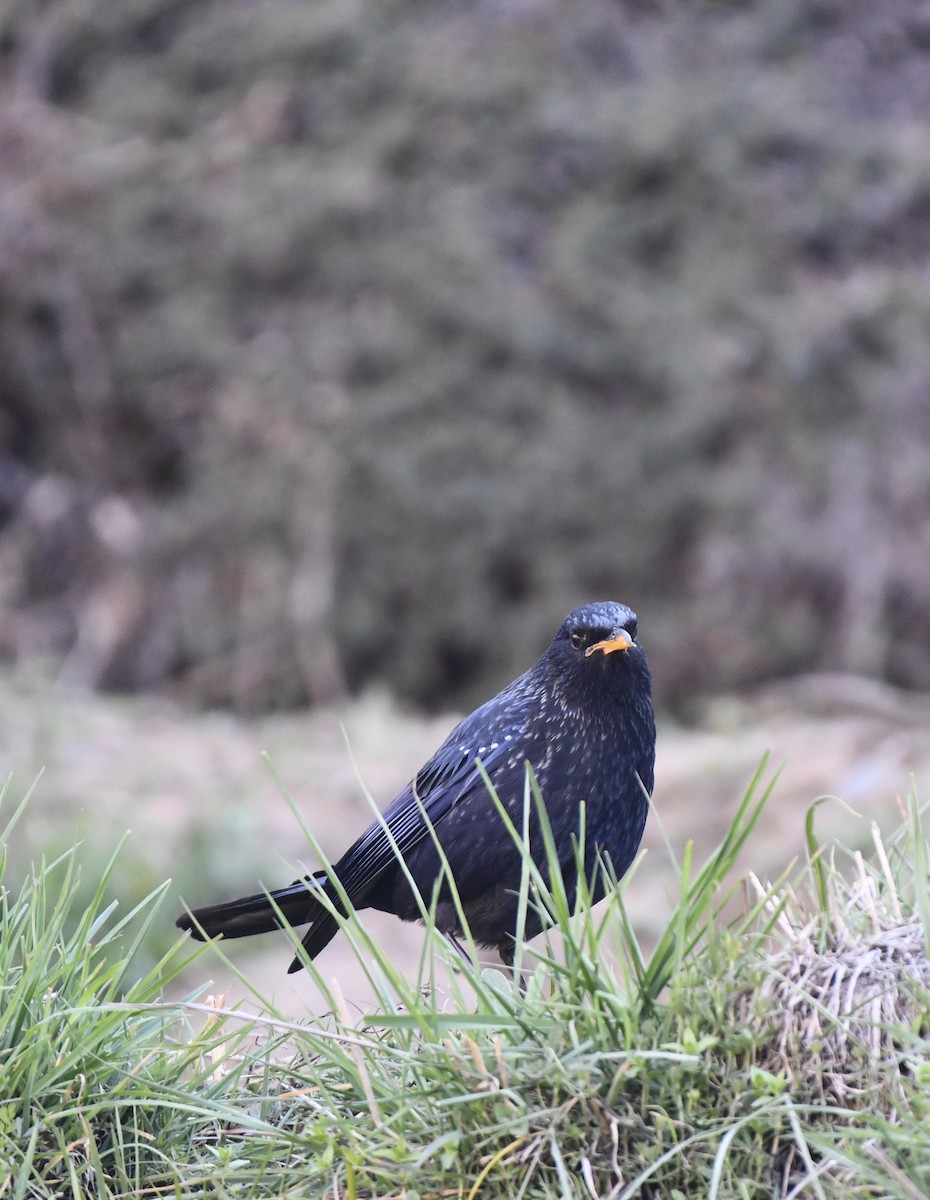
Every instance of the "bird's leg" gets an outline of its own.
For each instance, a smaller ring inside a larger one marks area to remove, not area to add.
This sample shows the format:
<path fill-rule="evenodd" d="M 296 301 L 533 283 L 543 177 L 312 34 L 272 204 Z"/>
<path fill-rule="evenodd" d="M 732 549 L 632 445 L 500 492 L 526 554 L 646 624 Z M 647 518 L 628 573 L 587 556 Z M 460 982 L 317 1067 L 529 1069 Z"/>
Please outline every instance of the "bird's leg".
<path fill-rule="evenodd" d="M 477 965 L 453 932 L 445 931 L 443 935 L 464 962 L 473 967 Z M 511 944 L 498 950 L 504 966 L 513 970 L 515 946 Z M 527 981 L 522 973 L 514 979 L 521 995 L 525 996 L 527 992 Z"/>
<path fill-rule="evenodd" d="M 446 939 L 463 961 L 472 966 L 474 966 L 472 959 L 465 947 L 461 944 L 453 931 L 445 931 L 444 935 Z"/>
<path fill-rule="evenodd" d="M 497 948 L 504 966 L 513 971 L 516 946 L 515 940 L 504 944 Z M 518 976 L 514 973 L 514 981 L 517 985 L 521 996 L 527 995 L 527 983 L 522 971 Z"/>

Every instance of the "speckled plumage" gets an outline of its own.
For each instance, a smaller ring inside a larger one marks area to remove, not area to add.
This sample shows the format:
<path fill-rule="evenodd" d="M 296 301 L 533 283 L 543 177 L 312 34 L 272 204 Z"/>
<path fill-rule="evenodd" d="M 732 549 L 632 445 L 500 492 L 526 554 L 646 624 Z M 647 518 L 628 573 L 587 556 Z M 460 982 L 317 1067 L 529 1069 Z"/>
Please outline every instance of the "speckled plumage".
<path fill-rule="evenodd" d="M 550 646 L 532 668 L 462 721 L 382 816 L 427 904 L 441 870 L 439 852 L 421 812 L 425 810 L 447 859 L 475 941 L 498 948 L 506 961 L 512 958 L 521 862 L 518 848 L 504 828 L 476 763 L 479 759 L 518 829 L 522 824 L 527 762 L 533 767 L 545 804 L 566 885 L 573 894 L 576 882 L 573 837 L 578 832 L 580 805 L 585 803 L 585 869 L 598 897 L 602 894 L 602 874 L 597 868 L 598 852 L 609 859 L 618 878 L 628 869 L 640 843 L 653 784 L 655 734 L 648 664 L 636 637 L 636 614 L 616 601 L 585 605 L 568 615 Z M 381 822 L 374 822 L 334 866 L 338 878 L 355 908 L 374 907 L 414 921 L 421 913 Z M 243 936 L 276 928 L 281 923 L 265 892 L 181 916 L 176 923 L 196 936 Z M 271 893 L 287 922 L 310 925 L 303 944 L 311 959 L 320 952 L 338 930 L 335 920 L 312 895 L 318 887 L 336 895 L 324 872 Z M 441 890 L 436 918 L 441 931 L 454 935 L 461 932 L 453 903 Z M 535 814 L 531 812 L 530 844 L 538 864 L 546 862 Z M 532 909 L 527 913 L 527 937 L 539 932 L 539 919 Z"/>

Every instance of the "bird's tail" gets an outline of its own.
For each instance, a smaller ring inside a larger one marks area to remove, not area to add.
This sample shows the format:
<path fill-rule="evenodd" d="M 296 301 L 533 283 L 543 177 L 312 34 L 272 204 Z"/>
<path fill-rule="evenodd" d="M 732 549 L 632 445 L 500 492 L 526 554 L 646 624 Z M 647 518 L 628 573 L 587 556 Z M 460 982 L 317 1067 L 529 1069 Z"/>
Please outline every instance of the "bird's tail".
<path fill-rule="evenodd" d="M 264 933 L 289 925 L 310 925 L 302 943 L 311 960 L 326 946 L 339 928 L 332 914 L 313 894 L 316 889 L 324 889 L 337 904 L 326 872 L 321 871 L 278 890 L 253 894 L 236 900 L 187 912 L 177 919 L 176 925 L 201 941 L 222 935 L 227 938 L 236 938 Z M 289 973 L 299 970 L 303 963 L 296 957 L 289 968 Z"/>

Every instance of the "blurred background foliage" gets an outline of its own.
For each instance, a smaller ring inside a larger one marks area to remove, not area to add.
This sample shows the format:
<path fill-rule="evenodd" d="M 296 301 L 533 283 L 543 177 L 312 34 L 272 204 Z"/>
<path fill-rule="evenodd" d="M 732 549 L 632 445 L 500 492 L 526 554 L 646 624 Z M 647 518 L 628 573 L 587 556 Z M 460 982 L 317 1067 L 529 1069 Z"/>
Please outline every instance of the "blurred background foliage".
<path fill-rule="evenodd" d="M 67 680 L 111 689 L 167 689 L 197 703 L 258 711 L 333 699 L 376 680 L 418 706 L 472 704 L 528 664 L 575 602 L 614 595 L 638 608 L 663 703 L 684 712 L 689 697 L 815 668 L 861 671 L 910 687 L 930 688 L 930 9 L 915 0 L 585 0 L 430 0 L 196 0 L 8 0 L 0 11 L 0 655 L 17 663 L 46 660 Z"/>

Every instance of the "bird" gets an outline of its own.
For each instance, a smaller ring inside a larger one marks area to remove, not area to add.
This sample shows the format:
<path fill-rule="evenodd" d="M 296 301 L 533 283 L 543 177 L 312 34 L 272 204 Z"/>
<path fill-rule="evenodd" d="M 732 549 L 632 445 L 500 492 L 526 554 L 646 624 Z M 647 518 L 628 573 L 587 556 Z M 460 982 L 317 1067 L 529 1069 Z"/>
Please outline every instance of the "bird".
<path fill-rule="evenodd" d="M 490 783 L 517 830 L 522 830 L 528 770 L 538 783 L 570 904 L 577 894 L 579 860 L 576 851 L 584 811 L 583 866 L 593 901 L 603 898 L 607 885 L 600 863 L 608 863 L 617 880 L 629 869 L 640 844 L 653 788 L 656 736 L 650 671 L 633 610 L 615 600 L 585 604 L 569 613 L 537 663 L 459 723 L 417 774 L 331 868 L 340 886 L 322 869 L 279 889 L 185 912 L 175 923 L 197 939 L 235 938 L 272 931 L 286 925 L 309 926 L 302 940 L 303 953 L 312 961 L 328 944 L 340 928 L 336 915 L 319 898 L 325 893 L 338 914 L 347 912 L 339 888 L 355 909 L 374 908 L 413 922 L 424 913 L 410 881 L 429 907 L 437 883 L 435 925 L 461 953 L 462 922 L 447 880 L 451 873 L 474 945 L 497 950 L 504 964 L 513 964 L 518 928 L 523 857 L 488 789 Z M 529 852 L 548 883 L 548 862 L 534 805 L 529 806 Z M 536 905 L 524 906 L 523 938 L 540 933 L 545 920 Z M 299 952 L 287 970 L 292 974 L 305 964 Z"/>

